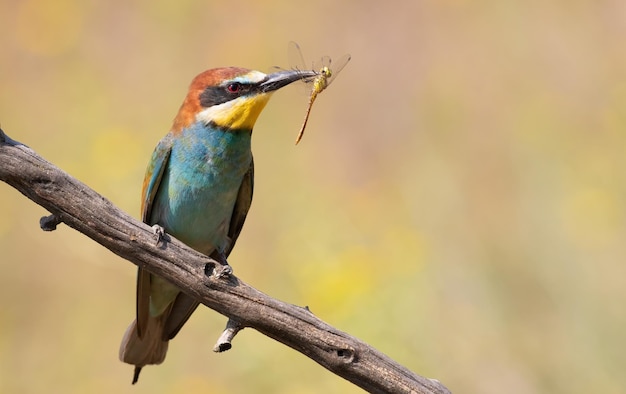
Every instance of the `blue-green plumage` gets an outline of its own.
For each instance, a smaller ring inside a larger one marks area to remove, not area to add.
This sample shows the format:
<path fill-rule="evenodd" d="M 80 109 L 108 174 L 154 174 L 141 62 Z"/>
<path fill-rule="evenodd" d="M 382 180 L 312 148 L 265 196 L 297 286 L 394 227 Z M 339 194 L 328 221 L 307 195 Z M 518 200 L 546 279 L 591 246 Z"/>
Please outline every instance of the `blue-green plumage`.
<path fill-rule="evenodd" d="M 248 171 L 253 160 L 250 147 L 251 131 L 226 131 L 196 122 L 193 126 L 182 130 L 178 138 L 167 137 L 161 142 L 170 146 L 169 162 L 164 171 L 159 188 L 154 198 L 149 224 L 159 224 L 172 235 L 191 247 L 208 255 L 216 248 L 222 253 L 228 243 L 227 235 L 234 206 L 244 176 Z"/>
<path fill-rule="evenodd" d="M 231 230 L 231 217 L 238 201 L 236 217 L 245 217 L 250 205 L 252 196 L 252 171 L 251 130 L 226 130 L 198 122 L 176 133 L 170 133 L 159 142 L 151 159 L 150 168 L 162 168 L 162 172 L 148 172 L 149 185 L 159 185 L 152 195 L 147 194 L 145 204 L 152 206 L 145 219 L 147 223 L 161 226 L 170 234 L 194 249 L 207 255 L 216 251 L 224 256 L 228 255 L 242 224 L 243 220 Z M 150 276 L 149 313 L 153 317 L 162 314 L 180 293 L 177 288 L 156 276 Z M 175 326 L 180 326 L 184 322 L 176 322 Z M 245 175 L 249 178 L 244 182 Z"/>

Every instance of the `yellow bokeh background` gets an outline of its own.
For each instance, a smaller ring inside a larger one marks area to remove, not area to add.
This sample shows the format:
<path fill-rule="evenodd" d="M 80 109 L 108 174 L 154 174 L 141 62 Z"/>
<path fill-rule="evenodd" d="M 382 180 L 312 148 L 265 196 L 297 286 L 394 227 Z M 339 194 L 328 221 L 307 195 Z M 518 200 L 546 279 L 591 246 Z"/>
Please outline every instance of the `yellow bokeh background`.
<path fill-rule="evenodd" d="M 287 42 L 298 41 L 308 59 L 350 53 L 353 59 L 315 105 L 304 139 L 297 147 L 293 145 L 308 99 L 295 85 L 276 93 L 259 119 L 252 138 L 256 169 L 255 200 L 230 262 L 240 278 L 273 297 L 309 308 L 325 321 L 360 338 L 417 373 L 438 379 L 457 393 L 626 393 L 626 122 L 626 7 L 619 1 L 372 1 L 232 1 L 147 1 L 11 0 L 0 2 L 0 123 L 5 131 L 139 218 L 139 193 L 145 167 L 156 142 L 167 132 L 192 77 L 206 68 L 235 65 L 269 72 L 274 65 L 288 67 Z M 211 349 L 226 319 L 201 307 L 173 342 L 164 365 L 145 369 L 137 386 L 131 387 L 132 367 L 117 361 L 118 344 L 134 313 L 135 267 L 64 225 L 48 234 L 37 227 L 45 211 L 5 184 L 0 187 L 0 393 L 357 393 L 362 391 L 299 354 L 251 330 L 242 331 L 230 352 L 215 355 Z"/>

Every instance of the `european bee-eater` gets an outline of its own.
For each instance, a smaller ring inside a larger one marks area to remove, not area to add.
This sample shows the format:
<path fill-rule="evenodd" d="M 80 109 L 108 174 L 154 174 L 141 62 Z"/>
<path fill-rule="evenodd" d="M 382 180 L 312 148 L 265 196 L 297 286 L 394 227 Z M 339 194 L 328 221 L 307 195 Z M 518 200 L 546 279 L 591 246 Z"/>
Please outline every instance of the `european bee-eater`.
<path fill-rule="evenodd" d="M 251 151 L 251 135 L 254 124 L 273 92 L 295 81 L 316 76 L 315 71 L 281 71 L 267 75 L 261 72 L 240 68 L 230 67 L 207 70 L 195 77 L 170 131 L 157 145 L 149 163 L 143 184 L 142 197 L 142 219 L 145 223 L 162 227 L 165 231 L 199 252 L 225 260 L 231 251 L 241 230 L 251 203 L 253 190 L 253 159 Z M 167 281 L 140 268 L 137 281 L 136 318 L 126 331 L 120 349 L 120 360 L 135 366 L 133 384 L 137 381 L 141 368 L 149 364 L 160 364 L 165 358 L 169 340 L 175 336 L 199 304 Z"/>

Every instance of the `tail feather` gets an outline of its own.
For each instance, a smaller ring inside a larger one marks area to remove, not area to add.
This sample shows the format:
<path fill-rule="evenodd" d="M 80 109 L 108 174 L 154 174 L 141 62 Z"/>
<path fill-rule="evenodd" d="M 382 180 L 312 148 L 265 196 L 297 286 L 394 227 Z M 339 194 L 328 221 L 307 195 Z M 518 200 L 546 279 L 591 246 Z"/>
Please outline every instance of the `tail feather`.
<path fill-rule="evenodd" d="M 146 365 L 153 364 L 159 364 L 164 361 L 168 347 L 168 340 L 164 340 L 163 332 L 166 320 L 167 312 L 157 317 L 149 316 L 146 326 L 141 338 L 139 337 L 135 320 L 133 321 L 126 331 L 122 340 L 119 353 L 120 360 L 131 365 L 135 365 L 135 369 L 133 379 L 133 385 L 137 381 L 141 368 Z"/>

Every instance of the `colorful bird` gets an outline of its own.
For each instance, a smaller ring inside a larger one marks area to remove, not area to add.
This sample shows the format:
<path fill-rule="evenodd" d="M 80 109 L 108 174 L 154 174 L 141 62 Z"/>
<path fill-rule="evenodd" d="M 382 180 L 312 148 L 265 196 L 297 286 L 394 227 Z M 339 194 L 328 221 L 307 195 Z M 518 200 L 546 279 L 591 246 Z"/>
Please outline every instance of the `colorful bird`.
<path fill-rule="evenodd" d="M 241 230 L 252 200 L 254 171 L 251 147 L 251 135 L 254 124 L 273 92 L 293 82 L 316 76 L 314 71 L 281 71 L 267 75 L 261 72 L 240 68 L 230 67 L 207 70 L 193 79 L 186 97 L 174 121 L 171 131 L 159 142 L 152 155 L 144 180 L 142 194 L 142 220 L 149 225 L 155 225 L 199 252 L 223 261 L 230 253 Z M 199 304 L 167 281 L 140 268 L 138 272 L 136 318 L 126 331 L 120 349 L 120 360 L 135 366 L 133 384 L 137 381 L 140 371 L 145 365 L 161 363 L 165 357 L 169 341 L 175 336 Z"/>

